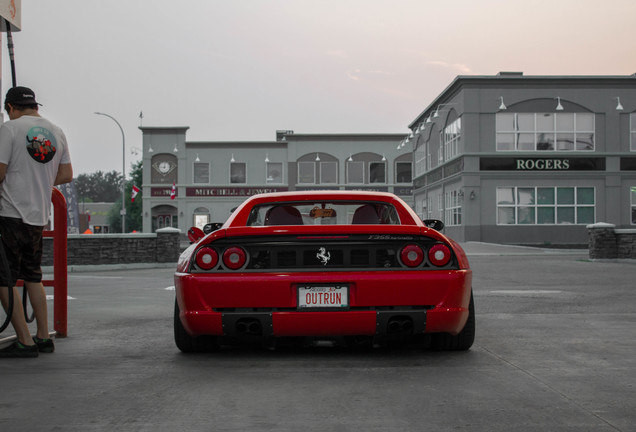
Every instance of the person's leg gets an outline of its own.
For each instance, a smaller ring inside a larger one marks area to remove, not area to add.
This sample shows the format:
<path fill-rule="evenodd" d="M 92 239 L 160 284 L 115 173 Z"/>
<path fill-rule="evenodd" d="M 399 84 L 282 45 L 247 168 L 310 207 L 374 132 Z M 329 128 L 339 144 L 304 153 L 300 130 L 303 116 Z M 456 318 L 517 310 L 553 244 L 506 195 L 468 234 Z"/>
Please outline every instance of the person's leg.
<path fill-rule="evenodd" d="M 14 286 L 13 290 L 14 294 L 14 304 L 11 322 L 15 330 L 17 339 L 22 345 L 29 346 L 33 345 L 34 343 L 27 325 L 23 310 L 21 298 L 17 289 Z M 0 287 L 0 300 L 6 312 L 8 306 L 8 290 L 4 287 Z"/>
<path fill-rule="evenodd" d="M 41 339 L 49 339 L 48 319 L 46 295 L 42 282 L 24 282 L 24 283 L 27 289 L 30 302 L 32 306 L 37 323 L 37 332 L 36 336 Z"/>

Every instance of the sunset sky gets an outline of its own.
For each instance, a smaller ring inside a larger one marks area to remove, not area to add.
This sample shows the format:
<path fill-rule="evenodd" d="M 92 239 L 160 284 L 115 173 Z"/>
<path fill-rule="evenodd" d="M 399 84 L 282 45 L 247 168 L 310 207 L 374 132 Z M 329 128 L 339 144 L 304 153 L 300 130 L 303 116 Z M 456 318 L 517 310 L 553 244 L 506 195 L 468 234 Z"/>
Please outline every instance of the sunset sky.
<path fill-rule="evenodd" d="M 522 71 L 526 75 L 630 75 L 636 73 L 636 0 L 608 0 L 604 2 L 585 0 L 457 0 L 452 2 L 421 0 L 172 0 L 22 0 L 22 31 L 14 34 L 18 85 L 33 87 L 41 104 L 41 114 L 58 123 L 66 132 L 76 173 L 122 170 L 122 135 L 113 120 L 93 114 L 96 110 L 112 115 L 123 125 L 126 139 L 127 176 L 132 162 L 140 158 L 130 153 L 141 146 L 140 110 L 144 126 L 189 126 L 188 141 L 247 140 L 274 141 L 276 129 L 291 129 L 298 133 L 407 133 L 407 125 L 458 75 L 494 75 L 501 71 Z M 12 84 L 5 38 L 2 34 L 2 96 Z"/>

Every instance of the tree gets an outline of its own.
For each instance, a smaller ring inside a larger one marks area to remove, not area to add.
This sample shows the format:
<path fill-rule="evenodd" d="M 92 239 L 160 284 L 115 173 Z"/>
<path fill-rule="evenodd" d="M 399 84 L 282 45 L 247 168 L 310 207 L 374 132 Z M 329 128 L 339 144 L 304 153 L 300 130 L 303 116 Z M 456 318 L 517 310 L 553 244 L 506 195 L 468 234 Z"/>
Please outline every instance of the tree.
<path fill-rule="evenodd" d="M 116 171 L 106 172 L 98 171 L 91 174 L 81 174 L 74 178 L 78 202 L 115 202 L 121 195 L 122 175 Z"/>
<path fill-rule="evenodd" d="M 141 189 L 143 181 L 143 165 L 141 160 L 132 165 L 132 169 L 130 175 L 130 179 L 125 186 L 126 229 L 127 232 L 138 231 L 142 231 L 143 227 L 142 218 L 142 193 L 140 192 L 136 197 L 134 202 L 131 202 L 132 192 L 132 186 L 135 185 Z M 121 192 L 120 195 L 111 208 L 108 217 L 111 233 L 121 232 L 122 228 L 122 220 L 120 212 L 122 208 L 121 197 Z"/>

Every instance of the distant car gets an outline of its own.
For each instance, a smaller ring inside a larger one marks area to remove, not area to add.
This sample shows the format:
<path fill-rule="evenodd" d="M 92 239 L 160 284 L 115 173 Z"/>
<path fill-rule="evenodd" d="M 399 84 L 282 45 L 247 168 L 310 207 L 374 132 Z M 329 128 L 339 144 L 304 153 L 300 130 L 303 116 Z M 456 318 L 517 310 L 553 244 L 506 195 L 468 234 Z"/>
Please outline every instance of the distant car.
<path fill-rule="evenodd" d="M 404 201 L 391 193 L 340 191 L 300 191 L 256 195 L 246 200 L 220 228 L 206 235 L 198 228 L 189 232 L 193 244 L 181 255 L 175 275 L 174 337 L 177 347 L 183 352 L 211 352 L 221 345 L 251 340 L 267 341 L 332 339 L 353 343 L 364 341 L 381 344 L 395 340 L 423 340 L 427 346 L 439 349 L 466 350 L 472 346 L 475 333 L 475 315 L 472 291 L 472 272 L 463 249 L 455 242 L 438 231 L 444 225 L 439 221 L 422 221 Z"/>

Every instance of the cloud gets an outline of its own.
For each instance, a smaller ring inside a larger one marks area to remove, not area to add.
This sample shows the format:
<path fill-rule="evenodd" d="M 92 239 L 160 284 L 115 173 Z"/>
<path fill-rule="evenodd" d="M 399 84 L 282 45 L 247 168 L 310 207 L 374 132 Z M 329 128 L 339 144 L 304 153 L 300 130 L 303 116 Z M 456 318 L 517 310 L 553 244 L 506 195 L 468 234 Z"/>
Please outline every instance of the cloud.
<path fill-rule="evenodd" d="M 356 69 L 354 70 L 346 71 L 346 74 L 349 79 L 356 81 L 361 79 L 370 77 L 375 76 L 391 76 L 395 73 L 382 70 L 374 70 L 364 71 L 360 69 Z"/>
<path fill-rule="evenodd" d="M 383 75 L 388 76 L 395 75 L 393 74 L 395 73 L 381 70 L 372 70 L 367 72 L 369 73 L 367 74 L 374 75 Z"/>
<path fill-rule="evenodd" d="M 346 71 L 346 74 L 349 79 L 356 81 L 360 79 L 360 75 L 359 77 L 361 70 L 359 69 L 357 69 L 353 71 Z"/>
<path fill-rule="evenodd" d="M 471 74 L 472 70 L 467 65 L 459 63 L 456 63 L 452 64 L 442 61 L 432 60 L 434 61 L 427 61 L 426 63 L 431 65 L 438 66 L 445 68 L 457 70 L 459 72 L 465 74 Z"/>
<path fill-rule="evenodd" d="M 329 56 L 341 58 L 350 58 L 349 54 L 346 51 L 342 50 L 330 50 L 325 52 L 326 55 Z"/>

